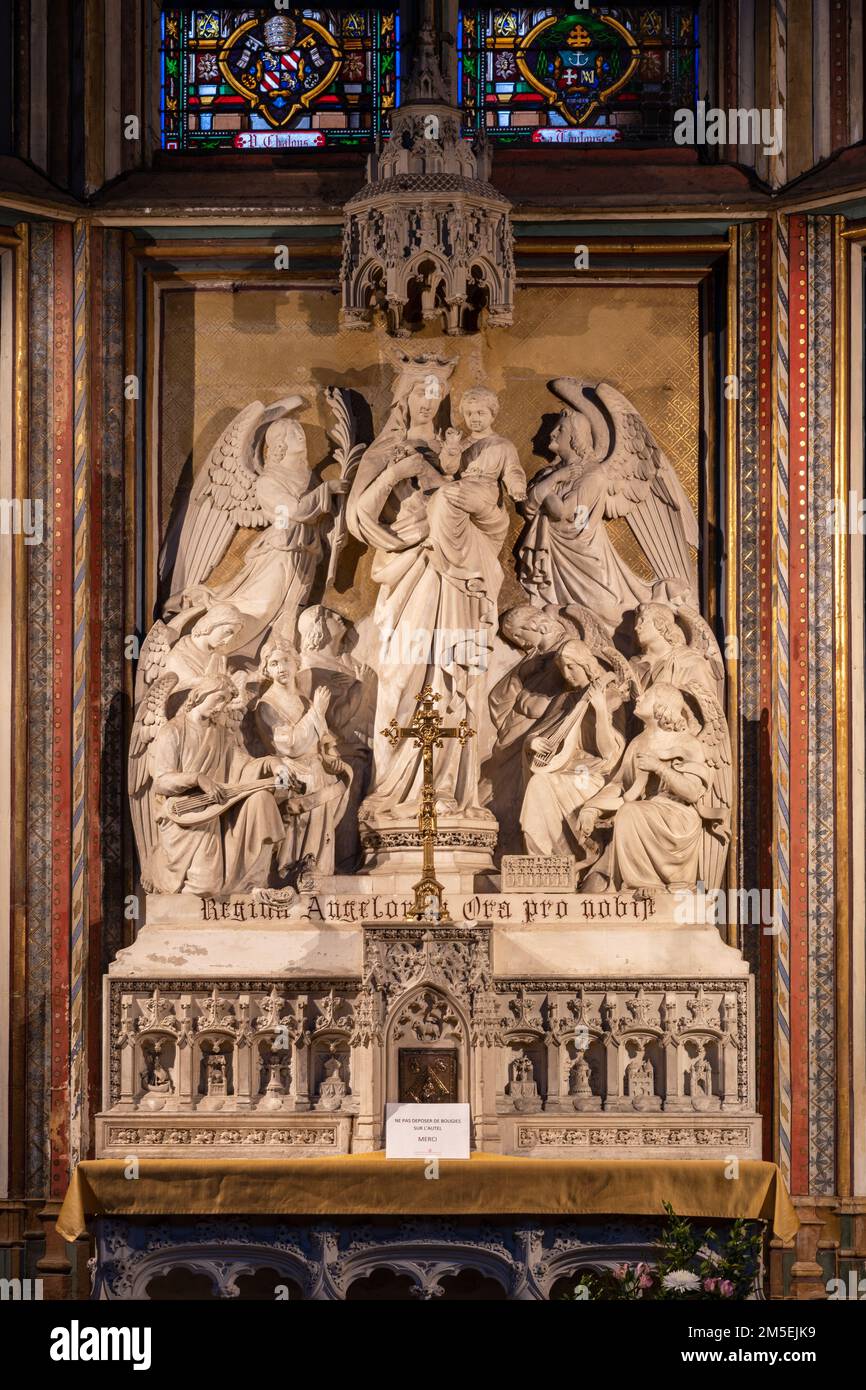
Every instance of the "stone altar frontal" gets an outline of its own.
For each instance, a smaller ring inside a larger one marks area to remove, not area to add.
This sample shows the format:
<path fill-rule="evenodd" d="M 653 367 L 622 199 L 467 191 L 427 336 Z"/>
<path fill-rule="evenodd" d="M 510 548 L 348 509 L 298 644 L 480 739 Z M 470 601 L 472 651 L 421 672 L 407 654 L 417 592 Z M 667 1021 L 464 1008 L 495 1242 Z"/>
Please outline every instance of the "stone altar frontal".
<path fill-rule="evenodd" d="M 252 914 L 243 922 L 209 920 L 147 926 L 111 968 L 105 985 L 106 1108 L 98 1120 L 99 1153 L 106 1157 L 209 1152 L 257 1157 L 368 1151 L 382 1146 L 385 1103 L 397 1100 L 401 1048 L 456 1051 L 459 1099 L 471 1104 L 473 1143 L 486 1151 L 557 1156 L 570 1152 L 609 1157 L 676 1152 L 683 1157 L 760 1156 L 760 1125 L 754 1101 L 754 998 L 751 978 L 740 953 L 722 942 L 717 928 L 675 922 L 671 903 L 640 904 L 622 896 L 551 898 L 552 922 L 525 921 L 525 897 L 488 894 L 478 900 L 519 919 L 513 924 L 428 925 L 387 918 L 394 897 L 381 897 L 381 921 L 345 923 L 353 905 L 374 899 L 318 898 L 326 919 L 275 919 L 251 901 L 212 905 Z M 667 920 L 646 921 L 647 907 L 667 909 Z M 213 1056 L 225 1057 L 214 1088 Z"/>
<path fill-rule="evenodd" d="M 697 523 L 688 491 L 636 408 L 614 384 L 559 377 L 549 387 L 560 412 L 548 427 L 541 470 L 495 428 L 499 397 L 481 381 L 450 400 L 457 357 L 397 351 L 390 408 L 362 438 L 353 392 L 327 387 L 333 449 L 323 468 L 310 464 L 298 395 L 246 406 L 225 428 L 169 526 L 161 562 L 164 595 L 138 660 L 128 779 L 144 909 L 136 938 L 113 962 L 104 981 L 104 1106 L 96 1121 L 98 1154 L 261 1156 L 366 1152 L 383 1147 L 385 1105 L 402 1101 L 408 1055 L 470 1107 L 473 1144 L 480 1150 L 538 1156 L 760 1157 L 760 1120 L 755 1110 L 754 987 L 741 953 L 726 944 L 706 905 L 725 880 L 732 794 L 723 661 L 697 601 Z M 345 552 L 365 557 L 375 592 L 368 612 L 350 618 L 319 601 Z M 633 566 L 608 523 L 628 526 L 641 563 Z"/>

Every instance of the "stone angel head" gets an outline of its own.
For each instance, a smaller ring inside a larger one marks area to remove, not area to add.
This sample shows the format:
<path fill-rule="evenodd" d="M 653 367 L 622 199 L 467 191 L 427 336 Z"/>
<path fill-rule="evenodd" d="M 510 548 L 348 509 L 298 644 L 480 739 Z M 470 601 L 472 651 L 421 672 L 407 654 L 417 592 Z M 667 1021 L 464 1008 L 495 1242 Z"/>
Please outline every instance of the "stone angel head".
<path fill-rule="evenodd" d="M 237 697 L 237 687 L 218 662 L 211 665 L 205 675 L 191 687 L 177 718 L 185 718 L 195 713 L 195 718 L 210 723 L 220 723 Z"/>
<path fill-rule="evenodd" d="M 349 622 L 340 613 L 321 604 L 317 604 L 305 609 L 298 618 L 297 629 L 301 653 L 311 653 L 325 651 L 338 655 L 344 645 L 350 626 Z"/>
<path fill-rule="evenodd" d="M 190 634 L 195 639 L 210 639 L 201 643 L 215 651 L 230 646 L 234 638 L 244 625 L 245 619 L 243 614 L 231 603 L 218 603 L 211 606 L 195 623 Z"/>
<path fill-rule="evenodd" d="M 260 656 L 259 673 L 262 680 L 284 686 L 294 686 L 299 664 L 299 654 L 293 646 L 284 640 L 274 639 L 265 643 Z"/>
<path fill-rule="evenodd" d="M 635 705 L 635 715 L 643 722 L 669 732 L 685 732 L 689 727 L 688 711 L 683 693 L 672 685 L 662 682 L 658 682 L 645 691 L 638 699 Z"/>

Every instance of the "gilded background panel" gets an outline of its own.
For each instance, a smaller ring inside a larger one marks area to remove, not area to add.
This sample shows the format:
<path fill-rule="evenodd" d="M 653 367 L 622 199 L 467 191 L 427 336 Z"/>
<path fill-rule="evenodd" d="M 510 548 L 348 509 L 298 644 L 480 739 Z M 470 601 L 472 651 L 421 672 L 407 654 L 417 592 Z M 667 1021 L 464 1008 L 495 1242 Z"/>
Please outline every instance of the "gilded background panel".
<path fill-rule="evenodd" d="M 558 405 L 545 386 L 550 377 L 563 374 L 612 382 L 634 402 L 678 471 L 690 496 L 696 503 L 700 436 L 699 328 L 698 290 L 693 286 L 638 283 L 616 287 L 599 284 L 531 286 L 517 292 L 514 328 L 454 339 L 426 332 L 397 343 L 382 332 L 340 332 L 337 294 L 327 290 L 256 288 L 178 288 L 163 295 L 160 374 L 159 525 L 163 534 L 179 479 L 202 466 L 216 438 L 237 411 L 255 398 L 267 403 L 296 391 L 309 401 L 298 417 L 306 427 L 311 465 L 327 463 L 329 413 L 321 391 L 328 384 L 352 389 L 364 396 L 373 413 L 366 430 L 381 428 L 390 400 L 394 349 L 433 351 L 460 358 L 453 377 L 452 403 L 468 385 L 483 382 L 500 393 L 501 407 L 496 429 L 515 442 L 529 477 L 545 464 L 545 426 L 551 424 Z M 338 574 L 339 607 L 353 619 L 371 610 L 373 594 L 367 579 L 369 559 L 350 546 Z M 616 523 L 615 538 L 627 559 L 649 577 L 625 521 Z M 510 561 L 499 605 L 504 609 L 520 597 Z M 241 537 L 223 564 L 226 571 L 236 564 L 245 542 Z M 505 550 L 511 550 L 522 526 L 515 513 Z"/>

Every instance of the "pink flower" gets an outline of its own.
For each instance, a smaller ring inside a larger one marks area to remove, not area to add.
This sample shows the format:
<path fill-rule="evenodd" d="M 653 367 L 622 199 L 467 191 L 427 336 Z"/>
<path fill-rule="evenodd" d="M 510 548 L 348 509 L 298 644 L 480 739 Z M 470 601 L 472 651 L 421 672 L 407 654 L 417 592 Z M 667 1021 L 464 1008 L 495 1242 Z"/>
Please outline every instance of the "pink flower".
<path fill-rule="evenodd" d="M 623 1281 L 629 1276 L 629 1267 L 628 1263 L 624 1263 L 613 1268 L 613 1276 L 618 1280 Z"/>
<path fill-rule="evenodd" d="M 734 1285 L 730 1280 L 724 1279 L 721 1282 L 719 1291 L 723 1297 L 731 1297 L 734 1293 Z"/>
<path fill-rule="evenodd" d="M 719 1283 L 718 1278 L 712 1277 L 706 1277 L 703 1282 L 703 1288 L 706 1293 L 714 1293 Z"/>
<path fill-rule="evenodd" d="M 639 1280 L 639 1284 L 640 1288 L 645 1289 L 651 1288 L 653 1284 L 653 1280 L 650 1274 L 645 1273 L 640 1275 Z"/>
<path fill-rule="evenodd" d="M 651 1268 L 647 1262 L 642 1261 L 637 1264 L 635 1272 L 637 1276 L 642 1276 L 651 1274 Z"/>

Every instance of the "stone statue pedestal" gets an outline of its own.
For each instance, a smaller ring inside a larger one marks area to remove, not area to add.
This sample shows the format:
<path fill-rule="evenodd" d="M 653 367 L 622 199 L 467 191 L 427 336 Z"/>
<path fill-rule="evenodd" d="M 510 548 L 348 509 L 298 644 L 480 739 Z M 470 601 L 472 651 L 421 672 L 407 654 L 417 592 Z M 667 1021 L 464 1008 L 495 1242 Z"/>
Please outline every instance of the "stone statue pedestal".
<path fill-rule="evenodd" d="M 465 815 L 442 815 L 438 817 L 435 856 L 437 877 L 447 889 L 459 892 L 474 890 L 478 877 L 492 875 L 494 868 L 493 857 L 499 834 L 498 824 L 490 813 L 485 812 L 475 820 L 467 820 Z M 361 841 L 365 856 L 363 872 L 383 887 L 387 884 L 392 891 L 399 892 L 411 889 L 420 877 L 422 864 L 422 842 L 416 815 L 399 819 L 389 817 L 361 822 Z"/>
<path fill-rule="evenodd" d="M 100 1156 L 242 1154 L 246 1157 L 368 1151 L 383 1147 L 385 1103 L 400 1099 L 400 1049 L 428 1047 L 455 1053 L 458 1098 L 471 1106 L 474 1144 L 485 1151 L 545 1156 L 725 1158 L 761 1156 L 761 1122 L 755 1108 L 755 1003 L 747 962 L 708 921 L 681 921 L 677 900 L 664 894 L 643 902 L 630 895 L 446 890 L 447 918 L 431 924 L 407 920 L 412 894 L 377 890 L 386 880 L 373 875 L 323 880 L 318 890 L 298 895 L 234 895 L 218 902 L 185 895 L 147 899 L 145 924 L 105 977 L 104 1109 L 97 1119 L 97 1149 Z M 208 1095 L 207 1061 L 216 1051 L 226 1056 L 226 1092 L 215 1110 Z M 158 1110 L 143 1078 L 154 1052 L 171 1085 Z M 278 1096 L 266 1086 L 275 1053 L 285 1057 Z"/>

